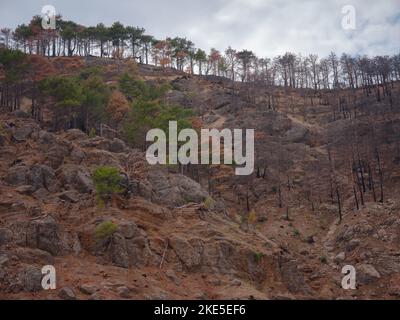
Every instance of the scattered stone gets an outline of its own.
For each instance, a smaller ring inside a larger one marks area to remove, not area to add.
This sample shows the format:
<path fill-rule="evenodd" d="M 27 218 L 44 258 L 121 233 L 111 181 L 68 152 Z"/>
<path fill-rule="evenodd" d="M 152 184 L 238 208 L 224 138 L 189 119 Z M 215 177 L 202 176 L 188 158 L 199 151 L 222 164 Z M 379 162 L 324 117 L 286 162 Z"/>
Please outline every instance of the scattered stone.
<path fill-rule="evenodd" d="M 339 264 L 339 263 L 344 261 L 346 257 L 346 256 L 345 252 L 341 252 L 335 256 L 334 261 L 335 263 Z"/>
<path fill-rule="evenodd" d="M 17 142 L 21 142 L 25 141 L 30 137 L 34 130 L 34 126 L 30 125 L 26 125 L 22 127 L 13 127 L 12 130 L 12 136 Z"/>
<path fill-rule="evenodd" d="M 213 286 L 220 286 L 222 284 L 220 279 L 213 279 L 209 281 L 209 284 Z"/>
<path fill-rule="evenodd" d="M 315 242 L 315 240 L 313 235 L 311 235 L 312 236 L 308 236 L 306 239 L 306 242 L 310 244 L 316 243 Z"/>
<path fill-rule="evenodd" d="M 117 288 L 117 291 L 120 297 L 125 298 L 127 299 L 131 297 L 130 295 L 130 291 L 129 288 L 125 287 L 126 286 L 122 286 Z"/>
<path fill-rule="evenodd" d="M 233 279 L 230 283 L 231 286 L 241 286 L 241 281 L 237 279 Z"/>
<path fill-rule="evenodd" d="M 62 200 L 69 202 L 75 203 L 79 202 L 79 193 L 74 190 L 70 190 L 63 192 L 58 195 L 58 197 Z"/>
<path fill-rule="evenodd" d="M 111 257 L 113 264 L 120 267 L 127 268 L 129 267 L 129 257 L 127 251 L 126 242 L 124 237 L 119 233 L 115 233 L 112 235 L 111 248 Z"/>
<path fill-rule="evenodd" d="M 22 271 L 20 275 L 20 279 L 22 280 L 23 287 L 25 291 L 32 292 L 36 292 L 42 290 L 42 286 L 41 284 L 42 278 L 42 274 L 40 269 L 36 267 L 30 266 L 28 266 Z"/>
<path fill-rule="evenodd" d="M 33 186 L 27 185 L 23 185 L 18 187 L 15 189 L 18 193 L 25 195 L 32 195 L 35 190 Z"/>
<path fill-rule="evenodd" d="M 348 252 L 352 251 L 360 245 L 360 240 L 358 239 L 352 239 L 346 246 L 346 251 Z"/>
<path fill-rule="evenodd" d="M 381 277 L 379 273 L 372 264 L 361 264 L 356 267 L 357 275 L 357 281 L 358 281 L 363 284 L 367 284 L 371 283 L 375 281 Z"/>
<path fill-rule="evenodd" d="M 0 271 L 2 268 L 4 263 L 5 265 L 9 260 L 8 256 L 5 254 L 1 254 L 0 257 Z"/>
<path fill-rule="evenodd" d="M 80 286 L 79 289 L 83 294 L 90 295 L 94 294 L 99 289 L 96 286 L 88 284 L 84 284 Z"/>
<path fill-rule="evenodd" d="M 115 153 L 119 153 L 124 152 L 125 148 L 126 150 L 126 146 L 125 144 L 122 140 L 115 138 L 111 141 L 109 148 L 109 151 Z"/>
<path fill-rule="evenodd" d="M 26 185 L 27 183 L 27 177 L 29 172 L 29 168 L 27 166 L 23 165 L 19 165 L 9 168 L 9 169 L 4 179 L 6 183 L 13 186 L 17 186 Z"/>
<path fill-rule="evenodd" d="M 59 294 L 58 294 L 61 299 L 66 300 L 76 300 L 76 296 L 74 292 L 71 288 L 67 287 L 64 287 L 60 289 Z"/>
<path fill-rule="evenodd" d="M 165 273 L 166 275 L 172 282 L 178 286 L 181 284 L 181 280 L 177 277 L 174 271 L 170 270 L 169 270 Z"/>

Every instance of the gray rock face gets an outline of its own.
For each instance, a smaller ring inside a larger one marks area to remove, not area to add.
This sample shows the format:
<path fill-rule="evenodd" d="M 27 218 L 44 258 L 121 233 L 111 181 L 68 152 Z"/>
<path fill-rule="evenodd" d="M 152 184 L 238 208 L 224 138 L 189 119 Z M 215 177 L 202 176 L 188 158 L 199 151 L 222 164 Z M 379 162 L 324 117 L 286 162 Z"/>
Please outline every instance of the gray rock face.
<path fill-rule="evenodd" d="M 82 193 L 92 193 L 94 189 L 93 182 L 90 175 L 88 171 L 81 167 L 77 165 L 64 165 L 60 170 L 60 176 L 61 182 L 65 189 L 74 189 Z"/>
<path fill-rule="evenodd" d="M 170 241 L 171 248 L 172 247 L 179 259 L 186 267 L 190 269 L 200 265 L 202 261 L 203 243 L 199 238 L 198 240 L 194 239 L 190 243 L 183 239 L 175 238 Z"/>
<path fill-rule="evenodd" d="M 113 264 L 120 267 L 127 268 L 129 267 L 129 258 L 125 239 L 121 234 L 117 233 L 112 236 L 111 247 L 111 257 Z"/>
<path fill-rule="evenodd" d="M 83 248 L 84 248 L 94 255 L 106 260 L 105 262 L 109 262 L 117 266 L 124 268 L 146 266 L 150 260 L 152 254 L 146 234 L 136 226 L 134 222 L 122 220 L 114 222 L 118 226 L 116 231 L 112 234 L 105 238 L 100 239 L 96 237 L 96 233 L 95 231 L 100 222 L 100 220 L 93 224 L 86 226 L 79 236 Z"/>
<path fill-rule="evenodd" d="M 119 225 L 118 230 L 113 236 L 110 251 L 113 263 L 118 266 L 126 268 L 132 266 L 139 267 L 147 264 L 151 255 L 151 251 L 147 239 L 133 222 L 124 222 Z"/>
<path fill-rule="evenodd" d="M 6 244 L 12 240 L 12 232 L 8 229 L 4 228 L 0 228 L 0 246 Z"/>
<path fill-rule="evenodd" d="M 363 284 L 368 284 L 373 282 L 380 278 L 380 275 L 373 265 L 367 264 L 361 264 L 356 267 L 356 269 L 357 281 Z"/>
<path fill-rule="evenodd" d="M 5 180 L 9 185 L 16 186 L 26 185 L 27 183 L 27 179 L 29 171 L 29 167 L 22 165 L 18 165 L 20 166 L 15 166 L 10 168 L 8 171 L 7 175 L 5 176 Z"/>
<path fill-rule="evenodd" d="M 208 195 L 208 193 L 204 191 L 198 183 L 191 179 L 181 174 L 170 174 L 157 170 L 155 170 L 150 172 L 148 177 L 149 181 L 152 186 L 155 196 L 155 201 L 159 203 L 166 204 L 172 206 L 180 206 L 190 202 L 201 203 Z"/>
<path fill-rule="evenodd" d="M 30 292 L 36 292 L 42 290 L 42 284 L 41 286 L 42 276 L 41 271 L 38 267 L 28 266 L 21 272 L 19 277 L 21 279 L 24 290 Z"/>
<path fill-rule="evenodd" d="M 46 163 L 54 169 L 56 169 L 60 167 L 63 163 L 66 156 L 70 154 L 69 149 L 65 144 L 57 143 L 50 148 L 46 154 Z"/>
<path fill-rule="evenodd" d="M 73 148 L 70 155 L 71 160 L 78 164 L 79 164 L 86 158 L 86 154 L 81 150 L 78 148 Z"/>
<path fill-rule="evenodd" d="M 306 139 L 308 132 L 308 130 L 304 127 L 298 124 L 292 124 L 292 125 L 291 129 L 286 132 L 285 135 L 285 140 L 289 142 L 293 142 L 295 143 L 304 141 Z"/>
<path fill-rule="evenodd" d="M 348 252 L 352 251 L 360 245 L 360 240 L 358 239 L 352 239 L 346 246 L 346 251 Z"/>
<path fill-rule="evenodd" d="M 44 130 L 40 130 L 37 137 L 39 142 L 39 143 L 48 145 L 53 143 L 56 141 L 55 136 L 55 135 L 51 133 Z"/>
<path fill-rule="evenodd" d="M 35 130 L 35 126 L 32 124 L 26 124 L 26 125 L 19 127 L 13 127 L 12 130 L 12 137 L 18 142 L 22 142 L 27 140 Z"/>
<path fill-rule="evenodd" d="M 80 286 L 79 289 L 83 294 L 90 295 L 94 294 L 97 290 L 98 291 L 97 287 L 93 285 L 88 284 L 84 284 Z"/>
<path fill-rule="evenodd" d="M 13 233 L 14 240 L 17 244 L 33 248 L 37 248 L 48 252 L 55 256 L 64 254 L 68 249 L 68 245 L 61 240 L 61 233 L 59 227 L 54 218 L 49 216 L 43 219 L 26 222 L 18 222 L 10 226 Z"/>
<path fill-rule="evenodd" d="M 77 203 L 79 200 L 79 194 L 74 190 L 71 190 L 63 192 L 58 195 L 60 199 L 61 199 L 68 202 Z"/>
<path fill-rule="evenodd" d="M 70 129 L 66 131 L 65 139 L 72 141 L 76 140 L 80 140 L 87 139 L 88 137 L 84 132 L 78 129 Z"/>
<path fill-rule="evenodd" d="M 34 165 L 30 170 L 28 177 L 29 184 L 34 187 L 35 191 L 41 188 L 43 188 L 50 191 L 56 191 L 57 187 L 55 181 L 55 174 L 54 170 L 46 165 Z"/>
<path fill-rule="evenodd" d="M 344 261 L 346 257 L 345 252 L 341 252 L 335 256 L 334 261 L 334 262 L 338 264 L 339 263 Z"/>
<path fill-rule="evenodd" d="M 308 286 L 305 282 L 304 278 L 302 274 L 298 269 L 298 262 L 292 260 L 282 262 L 281 267 L 281 273 L 282 279 L 285 284 L 290 292 L 295 293 L 301 292 L 306 293 L 310 290 Z"/>
<path fill-rule="evenodd" d="M 112 140 L 109 146 L 109 150 L 110 152 L 119 153 L 124 152 L 126 148 L 126 146 L 124 142 L 121 140 L 116 138 Z"/>
<path fill-rule="evenodd" d="M 16 166 L 10 168 L 5 178 L 6 183 L 13 186 L 31 186 L 31 189 L 26 192 L 32 193 L 37 190 L 42 188 L 51 191 L 57 191 L 57 185 L 55 177 L 55 173 L 53 169 L 45 165 L 37 164 L 30 168 L 24 165 L 20 165 Z"/>
<path fill-rule="evenodd" d="M 94 186 L 91 178 L 89 173 L 82 171 L 78 171 L 75 178 L 75 187 L 79 192 L 84 193 L 92 193 L 93 189 L 94 191 Z"/>
<path fill-rule="evenodd" d="M 131 297 L 129 288 L 125 287 L 126 286 L 122 286 L 117 288 L 117 291 L 120 297 L 127 299 L 129 299 Z"/>

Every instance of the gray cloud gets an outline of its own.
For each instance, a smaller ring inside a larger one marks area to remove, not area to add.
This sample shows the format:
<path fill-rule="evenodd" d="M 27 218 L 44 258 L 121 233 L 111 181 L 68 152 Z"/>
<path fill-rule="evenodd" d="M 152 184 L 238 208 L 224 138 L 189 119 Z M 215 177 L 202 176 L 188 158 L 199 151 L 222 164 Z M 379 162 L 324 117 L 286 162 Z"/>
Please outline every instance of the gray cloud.
<path fill-rule="evenodd" d="M 0 25 L 14 27 L 18 24 L 26 22 L 35 14 L 39 14 L 43 5 L 52 4 L 66 19 L 70 19 L 85 25 L 94 25 L 101 21 L 108 25 L 117 20 L 125 24 L 145 27 L 148 33 L 160 38 L 171 36 L 187 36 L 198 46 L 208 50 L 212 47 L 222 50 L 229 46 L 239 49 L 251 49 L 261 56 L 272 56 L 289 51 L 302 54 L 317 53 L 322 56 L 327 54 L 331 51 L 355 54 L 392 54 L 400 52 L 400 11 L 399 0 L 353 0 L 349 1 L 333 0 L 326 1 L 308 0 L 301 1 L 293 0 L 171 0 L 139 0 L 89 1 L 33 0 L 29 1 L 13 0 L 0 0 Z M 341 26 L 342 15 L 341 10 L 344 5 L 353 5 L 356 10 L 356 30 L 343 30 Z"/>

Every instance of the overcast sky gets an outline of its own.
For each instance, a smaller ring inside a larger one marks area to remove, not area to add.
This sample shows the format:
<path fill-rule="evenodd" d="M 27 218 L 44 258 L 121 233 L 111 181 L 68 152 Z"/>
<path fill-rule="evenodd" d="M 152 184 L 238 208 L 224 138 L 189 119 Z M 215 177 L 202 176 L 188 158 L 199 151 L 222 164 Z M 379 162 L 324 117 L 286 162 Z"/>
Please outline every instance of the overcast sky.
<path fill-rule="evenodd" d="M 338 53 L 345 52 L 353 54 L 394 54 L 400 52 L 400 0 L 273 0 L 100 0 L 70 0 L 66 1 L 56 0 L 0 0 L 0 26 L 14 27 L 21 23 L 29 21 L 33 15 L 40 14 L 43 5 L 53 5 L 64 18 L 72 20 L 84 25 L 95 25 L 101 21 L 108 25 L 118 20 L 124 24 L 144 27 L 148 33 L 158 38 L 169 36 L 181 36 L 189 38 L 198 46 L 207 50 L 212 47 L 223 50 L 230 45 L 236 49 L 252 49 L 257 55 L 270 57 L 290 51 L 303 54 L 316 53 L 322 56 L 327 54 L 332 50 Z M 342 8 L 345 4 L 354 6 L 356 15 L 356 30 L 346 30 L 342 29 Z"/>

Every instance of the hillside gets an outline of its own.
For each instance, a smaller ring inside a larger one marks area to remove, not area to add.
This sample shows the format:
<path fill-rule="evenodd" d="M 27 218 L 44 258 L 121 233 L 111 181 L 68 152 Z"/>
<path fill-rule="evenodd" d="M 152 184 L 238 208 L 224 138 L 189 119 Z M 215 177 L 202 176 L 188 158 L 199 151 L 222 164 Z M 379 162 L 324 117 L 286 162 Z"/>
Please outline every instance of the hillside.
<path fill-rule="evenodd" d="M 118 88 L 122 74 L 134 76 L 146 83 L 169 86 L 161 98 L 166 105 L 178 105 L 193 112 L 192 125 L 198 128 L 255 128 L 255 173 L 249 176 L 235 176 L 234 165 L 151 166 L 146 162 L 144 149 L 125 137 L 121 120 L 117 118 L 89 133 L 69 126 L 70 120 L 64 114 L 56 115 L 54 98 L 36 100 L 37 115 L 32 108 L 32 91 L 24 90 L 20 110 L 1 112 L 0 120 L 0 299 L 30 298 L 37 299 L 212 299 L 400 299 L 400 199 L 400 84 L 392 81 L 390 97 L 385 96 L 384 87 L 335 90 L 296 89 L 255 82 L 235 82 L 223 77 L 192 75 L 174 69 L 138 64 L 128 60 L 71 57 L 45 58 L 30 56 L 37 80 L 54 75 L 74 76 L 93 67 L 99 68 L 98 74 L 109 87 Z M 98 201 L 92 173 L 100 166 L 116 167 L 123 180 L 122 191 L 105 204 Z M 43 291 L 40 284 L 41 266 L 53 264 L 57 271 L 57 290 Z M 357 290 L 343 290 L 341 268 L 349 264 L 355 266 L 357 273 Z M 105 226 L 113 229 L 99 236 L 99 230 Z M 96 121 L 87 116 L 87 123 Z M 375 98 L 378 91 L 383 99 Z"/>

